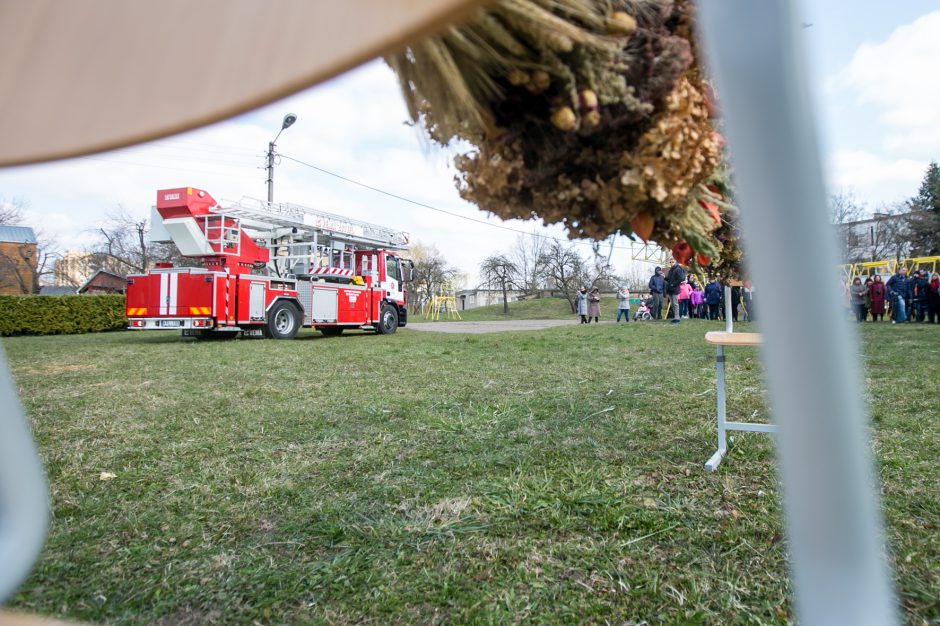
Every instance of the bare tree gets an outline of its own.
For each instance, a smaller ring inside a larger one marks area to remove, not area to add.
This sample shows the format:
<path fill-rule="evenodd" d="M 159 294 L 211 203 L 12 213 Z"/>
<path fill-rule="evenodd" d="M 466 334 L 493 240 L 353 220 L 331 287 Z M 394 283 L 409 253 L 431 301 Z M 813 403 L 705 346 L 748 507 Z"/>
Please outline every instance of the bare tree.
<path fill-rule="evenodd" d="M 572 314 L 577 312 L 575 296 L 580 286 L 587 284 L 587 269 L 584 260 L 571 245 L 567 246 L 557 241 L 553 241 L 543 256 L 542 262 L 548 282 L 551 288 L 561 291 L 571 307 Z"/>
<path fill-rule="evenodd" d="M 648 289 L 648 285 L 652 270 L 648 267 L 642 267 L 632 263 L 625 272 L 618 277 L 618 282 L 627 286 L 632 294 L 639 293 L 645 293 Z"/>
<path fill-rule="evenodd" d="M 587 265 L 584 277 L 584 284 L 593 287 L 597 287 L 602 291 L 613 291 L 618 288 L 620 280 L 613 267 L 609 262 L 607 258 L 595 256 L 593 263 Z"/>
<path fill-rule="evenodd" d="M 408 293 L 412 299 L 418 311 L 446 284 L 454 282 L 458 277 L 460 273 L 458 269 L 448 263 L 442 253 L 433 245 L 426 245 L 417 242 L 409 249 L 409 256 L 415 265 L 415 276 L 413 284 L 414 293 Z"/>
<path fill-rule="evenodd" d="M 116 210 L 107 214 L 107 220 L 104 225 L 97 229 L 99 240 L 94 249 L 98 267 L 112 267 L 120 273 L 142 273 L 149 269 L 151 262 L 151 252 L 148 238 L 149 226 L 147 219 L 134 217 L 120 205 Z"/>
<path fill-rule="evenodd" d="M 854 192 L 848 191 L 841 191 L 829 195 L 830 222 L 836 225 L 840 225 L 849 223 L 863 219 L 865 212 L 864 205 L 857 197 Z"/>
<path fill-rule="evenodd" d="M 92 249 L 94 269 L 104 269 L 120 274 L 140 273 L 147 272 L 157 262 L 171 262 L 179 266 L 193 265 L 193 260 L 182 256 L 174 244 L 150 243 L 149 238 L 150 223 L 147 219 L 133 216 L 121 205 L 116 210 L 107 214 L 105 224 L 97 229 L 98 241 Z"/>
<path fill-rule="evenodd" d="M 519 270 L 515 263 L 505 255 L 495 255 L 485 258 L 480 267 L 481 278 L 484 285 L 501 289 L 503 297 L 504 314 L 509 314 L 508 293 L 513 287 L 518 286 Z"/>
<path fill-rule="evenodd" d="M 891 205 L 883 205 L 874 214 L 874 220 L 869 232 L 869 238 L 872 250 L 871 259 L 873 261 L 892 258 L 899 261 L 910 253 L 911 247 L 906 216 L 907 206 L 903 203 L 898 203 Z"/>
<path fill-rule="evenodd" d="M 539 298 L 540 290 L 544 287 L 546 277 L 544 261 L 544 257 L 549 248 L 549 240 L 535 232 L 518 235 L 514 246 L 508 257 L 517 266 L 519 278 L 519 288 L 528 294 L 534 294 Z"/>
<path fill-rule="evenodd" d="M 28 203 L 24 200 L 20 198 L 13 198 L 9 200 L 0 195 L 0 224 L 5 225 L 16 225 L 20 224 L 23 218 L 23 211 L 28 207 Z"/>
<path fill-rule="evenodd" d="M 848 263 L 853 263 L 865 260 L 863 256 L 860 258 L 859 246 L 861 241 L 860 237 L 853 227 L 853 223 L 857 222 L 863 219 L 865 215 L 865 207 L 852 192 L 841 191 L 830 195 L 829 199 L 830 221 L 836 229 L 839 241 L 841 259 Z"/>

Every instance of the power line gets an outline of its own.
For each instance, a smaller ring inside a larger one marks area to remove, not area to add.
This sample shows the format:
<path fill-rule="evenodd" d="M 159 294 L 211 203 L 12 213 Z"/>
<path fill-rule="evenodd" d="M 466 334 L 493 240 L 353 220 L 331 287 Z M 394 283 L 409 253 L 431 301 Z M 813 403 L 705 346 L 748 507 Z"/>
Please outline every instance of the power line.
<path fill-rule="evenodd" d="M 423 208 L 458 218 L 488 226 L 522 234 L 534 236 L 562 243 L 568 243 L 593 246 L 594 244 L 590 242 L 575 240 L 564 240 L 557 237 L 530 232 L 500 224 L 496 224 L 443 209 L 384 190 L 362 182 L 358 181 L 284 154 L 278 154 L 283 158 L 328 175 L 383 195 Z M 612 249 L 632 251 L 630 247 L 612 246 Z"/>
<path fill-rule="evenodd" d="M 598 242 L 564 239 L 557 237 L 523 230 L 500 224 L 496 224 L 485 220 L 464 215 L 436 207 L 423 202 L 411 199 L 347 177 L 310 163 L 278 152 L 277 157 L 283 158 L 317 171 L 380 194 L 423 208 L 479 224 L 520 234 L 532 236 L 564 244 L 568 243 L 593 247 Z M 224 151 L 248 149 L 197 142 L 190 142 L 174 138 L 166 138 L 153 143 L 161 143 L 166 145 L 174 143 L 184 145 L 200 146 L 204 148 L 192 148 L 193 151 L 204 151 L 208 152 L 212 149 L 218 149 Z M 163 169 L 178 169 L 172 167 L 140 163 L 126 162 L 125 164 L 148 167 L 155 167 Z M 633 251 L 632 247 L 612 246 L 613 250 Z M 215 162 L 222 162 L 215 158 Z"/>
<path fill-rule="evenodd" d="M 313 164 L 278 152 L 278 156 L 327 175 L 334 177 L 343 181 L 395 199 L 413 205 L 450 216 L 487 226 L 507 231 L 552 241 L 563 244 L 567 243 L 595 247 L 596 242 L 564 239 L 550 235 L 541 234 L 487 221 L 453 212 L 376 187 L 344 176 Z M 163 169 L 177 171 L 201 173 L 222 176 L 235 176 L 225 172 L 212 172 L 204 170 L 185 169 L 176 167 L 115 159 L 103 158 L 99 156 L 85 156 L 83 160 L 115 163 L 132 166 Z M 633 252 L 633 248 L 613 245 L 608 249 Z M 216 148 L 225 148 L 209 144 L 193 144 Z M 221 162 L 217 158 L 213 161 Z"/>

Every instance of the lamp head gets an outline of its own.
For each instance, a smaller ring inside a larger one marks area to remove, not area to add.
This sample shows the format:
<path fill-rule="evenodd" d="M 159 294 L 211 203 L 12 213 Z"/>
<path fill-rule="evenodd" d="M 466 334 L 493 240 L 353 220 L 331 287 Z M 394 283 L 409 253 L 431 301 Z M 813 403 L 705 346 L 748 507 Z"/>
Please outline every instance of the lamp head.
<path fill-rule="evenodd" d="M 296 115 L 292 113 L 288 113 L 284 118 L 282 124 L 282 130 L 286 129 L 292 125 L 297 119 Z"/>

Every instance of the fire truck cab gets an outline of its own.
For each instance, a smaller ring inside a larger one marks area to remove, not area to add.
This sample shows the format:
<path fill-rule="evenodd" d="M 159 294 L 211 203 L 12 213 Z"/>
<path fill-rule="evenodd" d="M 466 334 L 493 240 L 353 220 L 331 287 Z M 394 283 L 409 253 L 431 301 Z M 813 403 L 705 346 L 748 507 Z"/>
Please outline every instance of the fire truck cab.
<path fill-rule="evenodd" d="M 413 263 L 398 254 L 408 246 L 409 234 L 292 204 L 267 202 L 247 198 L 221 206 L 205 191 L 189 187 L 160 190 L 152 214 L 151 242 L 173 242 L 183 256 L 202 259 L 202 267 L 177 267 L 162 263 L 145 274 L 128 276 L 126 313 L 130 330 L 181 330 L 183 335 L 204 338 L 227 338 L 242 335 L 292 339 L 301 327 L 313 327 L 327 335 L 338 335 L 346 329 L 364 329 L 387 335 L 408 323 L 406 284 L 413 279 Z"/>

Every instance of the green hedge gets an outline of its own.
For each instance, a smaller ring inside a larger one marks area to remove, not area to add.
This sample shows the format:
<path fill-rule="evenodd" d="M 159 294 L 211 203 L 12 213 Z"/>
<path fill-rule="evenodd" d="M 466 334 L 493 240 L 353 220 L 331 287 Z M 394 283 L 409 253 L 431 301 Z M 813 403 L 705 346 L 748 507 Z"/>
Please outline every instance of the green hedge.
<path fill-rule="evenodd" d="M 0 296 L 0 335 L 6 336 L 24 334 L 46 335 L 51 334 L 77 334 L 121 329 L 126 326 L 125 309 L 125 297 L 121 295 L 65 295 L 63 296 Z"/>

